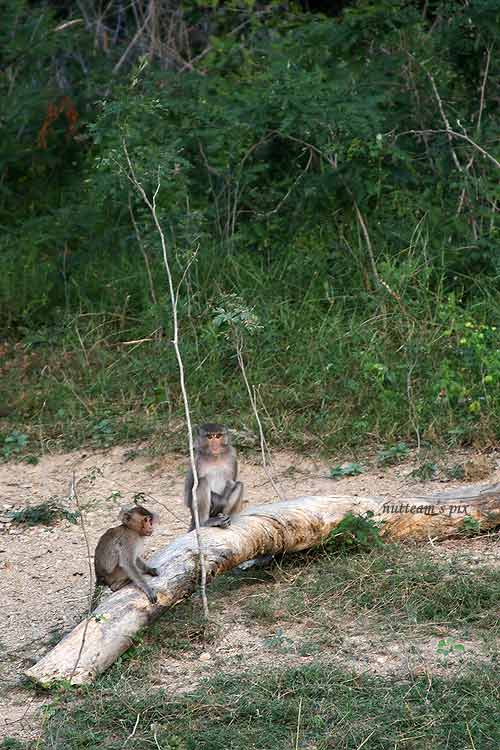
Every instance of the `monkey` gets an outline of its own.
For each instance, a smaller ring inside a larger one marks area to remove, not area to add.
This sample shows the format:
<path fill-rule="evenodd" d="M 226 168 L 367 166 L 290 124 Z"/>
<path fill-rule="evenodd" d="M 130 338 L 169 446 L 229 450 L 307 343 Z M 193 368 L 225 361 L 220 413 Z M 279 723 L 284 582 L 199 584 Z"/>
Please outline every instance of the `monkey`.
<path fill-rule="evenodd" d="M 155 577 L 159 575 L 158 569 L 148 565 L 140 556 L 142 549 L 144 538 L 153 534 L 153 525 L 157 520 L 157 516 L 142 506 L 136 505 L 129 509 L 122 509 L 119 519 L 121 524 L 106 531 L 101 537 L 96 547 L 94 559 L 95 564 L 96 586 L 107 585 L 114 591 L 118 590 L 131 581 L 145 593 L 152 604 L 157 603 L 157 596 L 144 577 L 144 573 Z"/>
<path fill-rule="evenodd" d="M 240 510 L 242 505 L 243 485 L 240 481 L 236 481 L 237 473 L 236 451 L 231 445 L 227 426 L 215 423 L 208 423 L 200 426 L 195 441 L 195 463 L 198 480 L 198 485 L 196 493 L 200 526 L 215 526 L 227 529 L 231 522 L 230 516 Z M 189 531 L 195 529 L 195 520 L 193 504 L 193 487 L 194 481 L 192 469 L 188 469 L 185 481 L 185 504 L 190 508 L 192 521 Z"/>

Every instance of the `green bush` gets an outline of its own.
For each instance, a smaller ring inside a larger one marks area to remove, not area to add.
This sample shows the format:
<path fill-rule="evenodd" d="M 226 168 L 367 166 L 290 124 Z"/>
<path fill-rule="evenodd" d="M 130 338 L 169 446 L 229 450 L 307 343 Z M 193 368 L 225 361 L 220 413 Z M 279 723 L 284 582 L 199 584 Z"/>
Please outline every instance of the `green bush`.
<path fill-rule="evenodd" d="M 6 134 L 0 155 L 4 189 L 0 204 L 5 230 L 0 241 L 4 272 L 0 278 L 0 326 L 39 355 L 40 367 L 17 376 L 7 367 L 7 399 L 19 412 L 24 432 L 43 404 L 43 429 L 74 444 L 87 439 L 106 443 L 154 430 L 155 418 L 175 414 L 180 407 L 175 360 L 170 346 L 171 316 L 159 238 L 152 218 L 129 179 L 125 145 L 136 176 L 150 196 L 159 184 L 156 203 L 177 285 L 191 262 L 179 294 L 180 331 L 194 413 L 241 421 L 253 419 L 232 348 L 213 324 L 213 310 L 231 293 L 253 308 L 263 328 L 244 344 L 248 373 L 272 417 L 266 426 L 295 444 L 347 445 L 369 439 L 392 444 L 419 439 L 461 442 L 496 440 L 499 421 L 498 297 L 499 247 L 496 223 L 498 139 L 498 58 L 490 53 L 498 42 L 498 4 L 481 0 L 458 7 L 438 4 L 429 18 L 410 3 L 356 2 L 336 18 L 285 10 L 273 3 L 266 18 L 240 6 L 230 22 L 217 2 L 210 11 L 214 32 L 200 68 L 187 71 L 133 54 L 118 76 L 110 74 L 127 47 L 133 16 L 125 15 L 123 37 L 105 52 L 95 48 L 84 27 L 55 33 L 59 20 L 45 4 L 33 8 L 21 0 L 9 0 L 6 13 L 18 21 L 0 32 L 17 78 L 16 109 L 8 105 L 8 79 L 0 79 Z M 64 112 L 48 127 L 46 149 L 39 145 L 50 102 L 59 101 L 53 79 L 61 60 L 78 93 L 72 100 L 79 116 L 77 136 L 69 131 Z M 200 8 L 191 3 L 183 11 L 190 24 L 201 23 Z M 442 110 L 459 136 L 446 137 Z M 19 131 L 15 114 L 24 113 L 25 127 Z M 113 428 L 94 430 L 104 418 Z M 245 34 L 234 31 L 244 21 Z"/>

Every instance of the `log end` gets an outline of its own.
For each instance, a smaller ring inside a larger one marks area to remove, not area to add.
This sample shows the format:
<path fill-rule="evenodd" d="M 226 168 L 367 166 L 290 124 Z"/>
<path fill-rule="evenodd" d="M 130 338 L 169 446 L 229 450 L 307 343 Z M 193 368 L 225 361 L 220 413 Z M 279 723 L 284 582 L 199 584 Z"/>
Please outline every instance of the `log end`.
<path fill-rule="evenodd" d="M 51 669 L 46 669 L 42 660 L 32 667 L 23 671 L 23 674 L 32 685 L 45 690 L 50 690 L 60 685 L 66 685 L 77 686 L 92 683 L 97 678 L 97 673 L 93 670 L 76 669 L 73 674 L 69 673 L 66 677 L 62 674 L 60 669 L 55 666 Z"/>

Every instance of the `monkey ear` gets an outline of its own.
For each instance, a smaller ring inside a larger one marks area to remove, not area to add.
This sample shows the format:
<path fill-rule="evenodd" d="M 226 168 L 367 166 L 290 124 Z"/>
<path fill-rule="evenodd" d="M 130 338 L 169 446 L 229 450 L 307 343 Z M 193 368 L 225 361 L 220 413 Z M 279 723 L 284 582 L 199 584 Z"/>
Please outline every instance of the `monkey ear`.
<path fill-rule="evenodd" d="M 120 510 L 119 514 L 118 519 L 121 523 L 124 523 L 130 519 L 131 509 L 126 507 L 122 507 Z"/>

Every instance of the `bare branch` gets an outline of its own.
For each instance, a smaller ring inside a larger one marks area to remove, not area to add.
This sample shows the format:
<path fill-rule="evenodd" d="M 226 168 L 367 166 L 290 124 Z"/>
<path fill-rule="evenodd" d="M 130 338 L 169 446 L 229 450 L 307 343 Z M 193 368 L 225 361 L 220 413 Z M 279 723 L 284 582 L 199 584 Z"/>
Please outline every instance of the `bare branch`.
<path fill-rule="evenodd" d="M 151 298 L 154 305 L 158 304 L 151 270 L 148 256 L 140 235 L 139 229 L 136 221 L 132 205 L 130 192 L 129 194 L 128 201 L 129 211 L 138 243 L 144 260 L 149 283 Z"/>
<path fill-rule="evenodd" d="M 271 470 L 268 466 L 268 458 L 271 469 L 272 465 L 269 448 L 266 440 L 257 407 L 256 394 L 255 386 L 251 387 L 247 377 L 242 348 L 243 345 L 241 335 L 235 331 L 235 343 L 237 358 L 242 375 L 249 397 L 252 408 L 259 430 L 261 454 L 263 467 L 267 477 L 273 488 L 280 500 L 286 500 L 286 496 L 282 492 L 275 482 Z"/>
<path fill-rule="evenodd" d="M 198 253 L 199 249 L 199 246 L 197 246 L 191 257 L 186 264 L 176 290 L 175 301 L 177 306 L 180 290 L 185 280 L 191 266 L 197 258 Z"/>
<path fill-rule="evenodd" d="M 130 42 L 119 60 L 116 64 L 113 69 L 113 74 L 119 73 L 118 72 L 127 58 L 130 52 L 133 48 L 142 35 L 149 21 L 152 8 L 150 3 L 146 17 L 142 25 L 138 29 Z"/>
<path fill-rule="evenodd" d="M 165 236 L 157 215 L 156 200 L 161 186 L 159 174 L 156 188 L 151 201 L 139 180 L 138 180 L 127 149 L 126 142 L 122 143 L 129 170 L 127 177 L 140 194 L 150 211 L 161 242 L 164 266 L 166 272 L 172 311 L 173 323 L 173 337 L 172 342 L 175 351 L 178 367 L 180 384 L 188 432 L 188 437 L 190 461 L 194 479 L 192 491 L 193 497 L 193 511 L 200 566 L 200 590 L 204 614 L 208 619 L 208 602 L 206 592 L 206 571 L 205 554 L 200 532 L 197 492 L 199 482 L 195 462 L 191 415 L 185 381 L 184 365 L 179 345 L 179 332 L 177 306 L 177 300 L 167 248 Z"/>
<path fill-rule="evenodd" d="M 485 92 L 489 70 L 491 59 L 492 47 L 487 48 L 487 55 L 485 68 L 481 87 L 480 106 L 477 125 L 476 132 L 479 133 L 481 126 L 482 114 L 484 109 L 485 101 Z"/>
<path fill-rule="evenodd" d="M 270 216 L 278 212 L 291 194 L 292 192 L 309 169 L 312 162 L 313 155 L 313 151 L 311 149 L 309 152 L 309 157 L 306 165 L 304 169 L 298 176 L 294 181 L 284 196 L 280 200 L 274 208 L 267 212 L 259 212 L 259 215 L 266 216 Z"/>
<path fill-rule="evenodd" d="M 421 439 L 418 415 L 413 396 L 412 374 L 416 364 L 414 361 L 407 372 L 407 396 L 409 408 L 409 412 L 410 420 L 415 431 L 417 446 L 417 450 L 420 454 L 421 446 Z"/>
<path fill-rule="evenodd" d="M 404 310 L 403 304 L 399 295 L 395 292 L 392 289 L 379 274 L 376 264 L 373 249 L 367 227 L 362 214 L 356 201 L 354 201 L 354 204 L 358 220 L 362 230 L 365 240 L 374 276 L 376 281 L 379 286 L 383 286 L 388 292 L 398 303 L 402 308 Z"/>
<path fill-rule="evenodd" d="M 500 162 L 487 151 L 473 140 L 468 135 L 451 130 L 435 129 L 427 129 L 425 130 L 411 130 L 400 133 L 399 135 L 413 134 L 418 135 L 437 134 L 446 133 L 454 137 L 459 138 L 468 142 L 484 156 L 490 160 L 496 167 L 500 169 Z"/>
<path fill-rule="evenodd" d="M 69 679 L 70 683 L 76 672 L 85 644 L 88 626 L 89 621 L 92 615 L 93 605 L 93 593 L 94 587 L 92 566 L 91 561 L 92 557 L 91 553 L 82 510 L 80 506 L 76 488 L 75 473 L 74 470 L 70 484 L 69 497 L 70 501 L 74 501 L 79 513 L 81 526 L 87 551 L 87 559 L 89 570 L 89 587 L 88 610 L 80 646 L 74 666 Z"/>
<path fill-rule="evenodd" d="M 429 79 L 431 83 L 438 105 L 446 130 L 451 149 L 452 157 L 456 167 L 460 171 L 464 171 L 459 161 L 456 153 L 453 147 L 453 142 L 451 136 L 451 128 L 445 112 L 444 107 L 435 82 L 434 78 L 430 72 L 421 63 L 421 65 Z"/>

